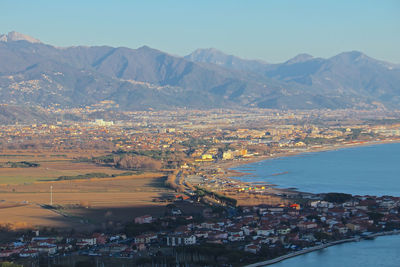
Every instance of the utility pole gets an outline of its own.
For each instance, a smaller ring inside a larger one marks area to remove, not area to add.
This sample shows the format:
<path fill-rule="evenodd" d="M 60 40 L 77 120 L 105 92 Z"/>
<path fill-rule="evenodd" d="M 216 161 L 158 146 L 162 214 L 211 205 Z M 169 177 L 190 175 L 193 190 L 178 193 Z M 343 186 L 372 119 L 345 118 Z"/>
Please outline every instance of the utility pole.
<path fill-rule="evenodd" d="M 54 205 L 53 204 L 53 187 L 51 184 L 50 189 L 50 206 Z"/>

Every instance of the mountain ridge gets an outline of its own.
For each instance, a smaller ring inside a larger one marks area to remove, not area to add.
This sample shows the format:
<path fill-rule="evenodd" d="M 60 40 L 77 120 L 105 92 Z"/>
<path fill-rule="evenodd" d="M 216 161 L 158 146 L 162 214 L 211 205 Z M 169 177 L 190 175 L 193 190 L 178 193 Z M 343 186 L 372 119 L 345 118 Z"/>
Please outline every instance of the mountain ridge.
<path fill-rule="evenodd" d="M 233 55 L 228 55 L 216 49 L 199 49 L 185 57 L 174 56 L 159 50 L 144 46 L 134 49 L 125 47 L 93 46 L 56 47 L 38 42 L 30 42 L 32 37 L 22 35 L 29 40 L 4 41 L 0 43 L 0 74 L 0 103 L 22 105 L 29 105 L 69 107 L 81 107 L 93 105 L 105 100 L 113 100 L 121 110 L 187 108 L 253 107 L 281 109 L 350 108 L 374 108 L 384 106 L 388 108 L 398 108 L 400 91 L 400 69 L 397 65 L 373 59 L 360 52 L 354 51 L 342 53 L 330 58 L 317 58 L 307 54 L 301 54 L 283 63 L 271 64 L 262 61 L 242 59 Z"/>

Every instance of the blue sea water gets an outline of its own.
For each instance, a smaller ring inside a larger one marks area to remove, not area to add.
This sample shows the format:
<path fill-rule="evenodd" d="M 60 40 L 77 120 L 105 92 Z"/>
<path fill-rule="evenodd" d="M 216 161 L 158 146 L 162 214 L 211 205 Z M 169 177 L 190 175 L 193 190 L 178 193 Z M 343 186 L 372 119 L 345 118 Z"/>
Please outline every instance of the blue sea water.
<path fill-rule="evenodd" d="M 238 178 L 244 181 L 256 181 L 272 183 L 281 188 L 296 188 L 300 191 L 316 193 L 329 192 L 341 192 L 362 195 L 385 195 L 400 196 L 400 143 L 395 144 L 386 144 L 347 148 L 331 151 L 302 154 L 295 156 L 272 159 L 240 166 L 234 169 L 252 174 Z M 360 266 L 364 267 L 387 266 L 400 267 L 400 235 L 379 237 L 373 240 L 364 240 L 360 242 L 346 243 L 334 246 L 318 251 L 291 258 L 273 265 L 275 267 L 295 267 L 300 266 L 317 267 L 321 266 L 328 267 L 347 267 Z"/>
<path fill-rule="evenodd" d="M 400 143 L 385 144 L 347 148 L 330 151 L 307 153 L 294 156 L 271 159 L 241 166 L 233 169 L 252 174 L 237 178 L 244 181 L 253 181 L 268 182 L 276 185 L 280 188 L 295 188 L 301 191 L 315 193 L 339 192 L 362 195 L 385 195 L 400 196 Z"/>
<path fill-rule="evenodd" d="M 298 267 L 302 266 L 313 267 L 318 267 L 322 266 L 327 267 L 380 267 L 400 267 L 400 236 L 396 235 L 392 236 L 382 236 L 372 240 L 364 240 L 359 242 L 345 243 L 326 248 L 325 249 L 294 257 L 272 265 L 270 266 L 279 267 Z"/>

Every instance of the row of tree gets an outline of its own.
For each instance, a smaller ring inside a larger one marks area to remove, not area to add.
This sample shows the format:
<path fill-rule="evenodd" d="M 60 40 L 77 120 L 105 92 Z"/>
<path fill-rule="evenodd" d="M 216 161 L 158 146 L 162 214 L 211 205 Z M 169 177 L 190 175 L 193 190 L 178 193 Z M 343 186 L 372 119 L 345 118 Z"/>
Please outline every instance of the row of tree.
<path fill-rule="evenodd" d="M 184 192 L 184 186 L 181 184 L 177 184 L 176 182 L 177 176 L 179 172 L 179 170 L 174 170 L 174 172 L 170 173 L 168 176 L 166 182 L 165 180 L 165 185 L 168 187 L 173 189 L 178 192 Z"/>

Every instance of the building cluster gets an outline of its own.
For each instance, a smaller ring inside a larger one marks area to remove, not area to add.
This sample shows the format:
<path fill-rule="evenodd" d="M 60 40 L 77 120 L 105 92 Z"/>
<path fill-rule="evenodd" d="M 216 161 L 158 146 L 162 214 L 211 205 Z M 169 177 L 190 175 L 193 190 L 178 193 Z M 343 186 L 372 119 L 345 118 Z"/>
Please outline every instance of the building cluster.
<path fill-rule="evenodd" d="M 133 218 L 133 226 L 149 225 L 153 224 L 170 227 L 157 231 L 146 231 L 142 233 L 127 237 L 128 233 L 113 234 L 101 233 L 95 233 L 82 236 L 82 234 L 63 236 L 41 236 L 38 231 L 33 236 L 23 236 L 16 241 L 6 244 L 0 244 L 0 259 L 7 259 L 33 257 L 37 257 L 41 254 L 48 255 L 71 255 L 76 254 L 92 256 L 130 257 L 151 255 L 160 250 L 173 252 L 167 248 L 186 246 L 200 246 L 208 244 L 228 244 L 236 249 L 256 254 L 264 247 L 273 248 L 278 246 L 284 248 L 286 252 L 295 251 L 330 242 L 349 238 L 374 236 L 373 234 L 400 230 L 400 198 L 385 196 L 381 197 L 365 196 L 355 196 L 340 204 L 324 200 L 323 196 L 315 195 L 302 201 L 307 203 L 302 206 L 298 204 L 272 206 L 268 205 L 251 206 L 238 208 L 228 216 L 211 212 L 209 208 L 203 210 L 203 220 L 193 220 L 193 216 L 178 212 L 157 218 L 148 215 Z"/>
<path fill-rule="evenodd" d="M 208 161 L 218 159 L 230 160 L 236 157 L 251 157 L 282 149 L 303 149 L 314 145 L 350 143 L 355 140 L 368 141 L 379 139 L 395 139 L 400 137 L 400 125 L 372 123 L 368 121 L 374 114 L 357 113 L 350 110 L 327 111 L 291 112 L 282 113 L 271 110 L 255 110 L 245 113 L 226 110 L 198 111 L 169 111 L 129 112 L 120 116 L 103 119 L 87 117 L 84 121 L 69 122 L 64 120 L 44 123 L 34 123 L 27 125 L 9 125 L 0 127 L 0 150 L 33 149 L 46 149 L 52 151 L 63 151 L 84 149 L 111 150 L 164 150 L 184 152 L 197 161 Z M 86 109 L 73 111 L 73 113 L 90 115 Z M 342 125 L 336 124 L 339 117 Z M 105 101 L 104 105 L 111 104 Z"/>

